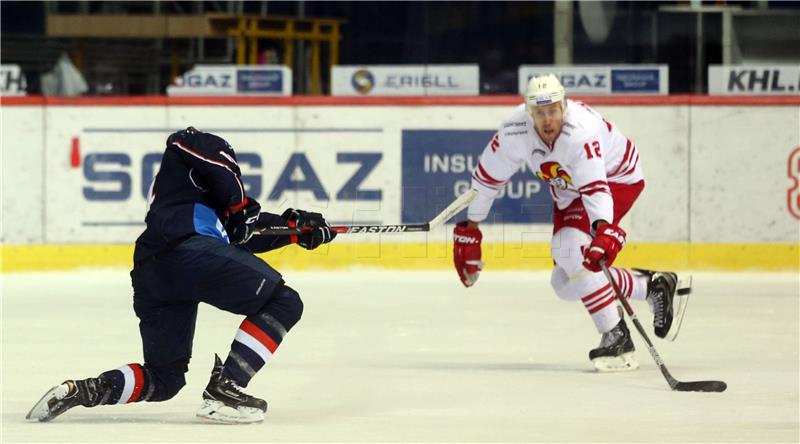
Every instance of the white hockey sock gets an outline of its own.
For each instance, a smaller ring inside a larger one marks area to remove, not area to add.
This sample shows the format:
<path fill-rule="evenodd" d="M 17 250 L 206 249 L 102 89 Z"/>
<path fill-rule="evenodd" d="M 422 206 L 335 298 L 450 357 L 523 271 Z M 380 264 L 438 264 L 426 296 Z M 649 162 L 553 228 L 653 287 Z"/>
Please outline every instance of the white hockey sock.
<path fill-rule="evenodd" d="M 633 290 L 631 295 L 631 299 L 638 300 L 645 300 L 647 295 L 647 288 L 649 280 L 648 276 L 632 273 L 633 281 Z"/>
<path fill-rule="evenodd" d="M 635 300 L 645 300 L 647 293 L 647 284 L 649 279 L 645 276 L 634 273 L 626 269 L 620 268 L 611 268 L 611 274 L 622 294 L 627 298 Z"/>

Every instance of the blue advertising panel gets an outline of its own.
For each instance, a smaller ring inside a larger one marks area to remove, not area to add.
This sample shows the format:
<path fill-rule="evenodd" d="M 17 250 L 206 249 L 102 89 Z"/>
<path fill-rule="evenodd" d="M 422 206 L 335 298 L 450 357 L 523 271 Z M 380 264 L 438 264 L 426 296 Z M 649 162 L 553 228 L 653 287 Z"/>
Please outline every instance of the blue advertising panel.
<path fill-rule="evenodd" d="M 280 69 L 270 70 L 237 69 L 236 73 L 237 77 L 237 91 L 243 93 L 281 93 L 283 90 L 283 73 Z"/>
<path fill-rule="evenodd" d="M 659 93 L 660 89 L 660 74 L 659 69 L 619 69 L 611 68 L 611 94 L 620 92 L 629 93 Z"/>
<path fill-rule="evenodd" d="M 470 188 L 472 171 L 480 159 L 481 153 L 494 134 L 495 130 L 402 130 L 402 223 L 423 223 L 432 219 L 459 195 Z M 552 200 L 545 186 L 534 176 L 526 165 L 507 183 L 495 202 L 486 223 L 551 223 Z M 466 211 L 463 211 L 450 222 L 466 219 Z"/>

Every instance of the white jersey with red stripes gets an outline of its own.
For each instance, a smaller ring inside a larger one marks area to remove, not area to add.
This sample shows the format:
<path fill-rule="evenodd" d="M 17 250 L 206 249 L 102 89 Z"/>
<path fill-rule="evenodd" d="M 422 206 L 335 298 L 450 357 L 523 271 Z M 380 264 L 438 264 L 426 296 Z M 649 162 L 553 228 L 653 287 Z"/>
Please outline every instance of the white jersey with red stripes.
<path fill-rule="evenodd" d="M 643 177 L 636 146 L 612 124 L 591 108 L 582 102 L 566 100 L 563 126 L 560 134 L 552 145 L 546 144 L 539 136 L 534 127 L 534 123 L 524 104 L 516 107 L 502 123 L 501 127 L 486 147 L 472 175 L 472 187 L 479 191 L 479 196 L 469 207 L 468 218 L 476 222 L 482 221 L 487 217 L 494 198 L 507 181 L 526 164 L 541 179 L 548 182 L 551 195 L 560 209 L 567 208 L 576 198 L 581 198 L 591 223 L 599 219 L 613 221 L 613 201 L 608 186 L 609 182 L 629 184 L 641 181 Z"/>

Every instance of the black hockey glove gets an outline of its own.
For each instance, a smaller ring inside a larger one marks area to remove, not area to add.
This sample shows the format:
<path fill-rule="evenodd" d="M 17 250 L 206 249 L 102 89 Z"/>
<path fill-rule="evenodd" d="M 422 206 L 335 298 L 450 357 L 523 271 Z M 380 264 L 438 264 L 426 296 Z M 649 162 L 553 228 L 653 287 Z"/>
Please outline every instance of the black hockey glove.
<path fill-rule="evenodd" d="M 315 249 L 323 244 L 331 242 L 335 238 L 338 233 L 330 228 L 330 226 L 326 221 L 323 226 L 316 228 L 309 232 L 297 236 L 297 244 L 306 249 L 311 250 Z"/>
<path fill-rule="evenodd" d="M 326 224 L 324 217 L 319 213 L 310 212 L 289 208 L 282 213 L 281 217 L 289 228 L 317 228 Z"/>
<path fill-rule="evenodd" d="M 252 237 L 255 231 L 261 208 L 259 203 L 255 199 L 249 198 L 245 198 L 244 206 L 237 209 L 228 210 L 230 213 L 226 219 L 225 228 L 231 244 L 238 245 L 245 243 Z"/>
<path fill-rule="evenodd" d="M 310 229 L 302 234 L 291 236 L 292 243 L 296 243 L 307 250 L 312 250 L 317 248 L 321 245 L 332 241 L 338 233 L 331 229 L 330 225 L 326 222 L 323 216 L 319 213 L 308 212 L 289 208 L 281 216 L 289 228 Z"/>

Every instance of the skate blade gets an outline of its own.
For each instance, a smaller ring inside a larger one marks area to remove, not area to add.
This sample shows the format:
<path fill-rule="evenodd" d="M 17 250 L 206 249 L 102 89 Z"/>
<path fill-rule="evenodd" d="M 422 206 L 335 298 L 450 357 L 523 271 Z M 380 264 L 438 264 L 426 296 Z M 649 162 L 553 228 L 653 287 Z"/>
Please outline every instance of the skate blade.
<path fill-rule="evenodd" d="M 670 329 L 665 338 L 668 341 L 673 342 L 677 338 L 684 316 L 692 289 L 692 278 L 691 275 L 679 278 L 676 289 L 676 293 L 673 300 L 673 321 Z"/>
<path fill-rule="evenodd" d="M 33 407 L 28 413 L 25 418 L 27 420 L 45 422 L 50 420 L 54 417 L 51 412 L 49 406 L 49 401 L 55 398 L 55 393 L 59 386 L 55 386 L 48 390 L 42 397 Z"/>
<path fill-rule="evenodd" d="M 197 412 L 196 416 L 204 420 L 216 423 L 225 424 L 242 424 L 261 423 L 264 419 L 264 411 L 256 408 L 243 406 L 235 408 L 226 405 L 219 401 L 211 400 L 203 400 L 203 403 Z"/>
<path fill-rule="evenodd" d="M 639 368 L 639 364 L 635 357 L 633 352 L 628 352 L 616 357 L 601 357 L 593 359 L 592 361 L 595 367 L 598 372 L 617 372 L 632 371 Z"/>

